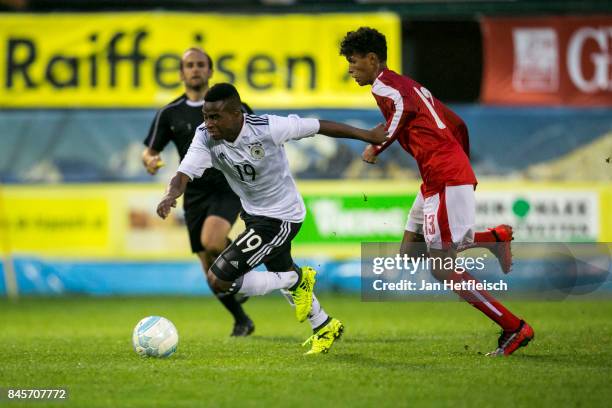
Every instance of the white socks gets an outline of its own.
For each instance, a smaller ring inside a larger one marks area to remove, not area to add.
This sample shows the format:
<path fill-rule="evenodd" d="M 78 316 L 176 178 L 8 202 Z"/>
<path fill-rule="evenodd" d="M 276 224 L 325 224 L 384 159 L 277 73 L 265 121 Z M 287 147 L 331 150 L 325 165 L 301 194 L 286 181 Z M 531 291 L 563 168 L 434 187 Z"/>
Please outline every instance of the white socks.
<path fill-rule="evenodd" d="M 308 314 L 308 319 L 310 323 L 312 328 L 314 329 L 321 325 L 328 319 L 328 315 L 321 306 L 318 300 L 313 293 L 313 298 L 312 309 L 309 315 Z"/>
<path fill-rule="evenodd" d="M 258 296 L 265 295 L 279 288 L 287 300 L 293 306 L 293 301 L 287 290 L 296 284 L 298 280 L 297 272 L 293 271 L 283 272 L 261 272 L 251 271 L 243 276 L 242 284 L 238 293 L 248 296 Z M 313 329 L 324 323 L 328 318 L 328 314 L 324 311 L 315 295 L 313 294 L 312 310 L 308 316 L 308 319 Z"/>
<path fill-rule="evenodd" d="M 327 320 L 329 316 L 328 315 L 321 306 L 316 296 L 313 293 L 313 298 L 312 309 L 309 315 L 308 314 L 308 319 L 313 329 L 317 328 Z M 281 288 L 281 292 L 291 306 L 294 307 L 293 300 L 288 290 L 282 289 Z"/>
<path fill-rule="evenodd" d="M 280 272 L 261 272 L 251 271 L 243 276 L 242 284 L 238 292 L 247 296 L 258 296 L 267 294 L 278 289 L 285 289 L 290 288 L 296 284 L 298 280 L 298 276 L 296 271 Z"/>

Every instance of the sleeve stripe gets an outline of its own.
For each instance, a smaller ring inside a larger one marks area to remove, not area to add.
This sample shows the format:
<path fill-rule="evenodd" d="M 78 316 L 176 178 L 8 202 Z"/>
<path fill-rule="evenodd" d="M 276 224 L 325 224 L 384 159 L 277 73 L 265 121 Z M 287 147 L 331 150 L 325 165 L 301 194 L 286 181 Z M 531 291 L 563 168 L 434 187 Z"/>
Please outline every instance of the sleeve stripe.
<path fill-rule="evenodd" d="M 256 122 L 268 122 L 268 119 L 266 118 L 258 117 L 248 116 L 247 115 L 246 120 Z"/>
<path fill-rule="evenodd" d="M 268 125 L 269 121 L 267 117 L 252 115 L 246 115 L 245 120 L 248 123 L 254 125 Z"/>
<path fill-rule="evenodd" d="M 152 147 L 156 138 L 158 129 L 159 121 L 163 112 L 167 109 L 173 106 L 175 106 L 183 102 L 185 98 L 183 98 L 185 97 L 181 98 L 177 101 L 173 103 L 167 105 L 158 111 L 155 121 L 153 130 L 151 134 L 151 138 L 148 145 L 149 148 L 153 148 Z"/>
<path fill-rule="evenodd" d="M 396 131 L 397 130 L 404 111 L 404 103 L 403 98 L 398 90 L 390 86 L 385 84 L 381 80 L 376 80 L 372 88 L 372 93 L 382 97 L 388 98 L 393 100 L 395 107 L 395 112 L 392 119 L 388 129 L 388 137 L 389 139 L 393 138 Z"/>
<path fill-rule="evenodd" d="M 267 125 L 270 123 L 267 121 L 255 121 L 247 119 L 245 121 L 250 124 L 257 125 Z"/>

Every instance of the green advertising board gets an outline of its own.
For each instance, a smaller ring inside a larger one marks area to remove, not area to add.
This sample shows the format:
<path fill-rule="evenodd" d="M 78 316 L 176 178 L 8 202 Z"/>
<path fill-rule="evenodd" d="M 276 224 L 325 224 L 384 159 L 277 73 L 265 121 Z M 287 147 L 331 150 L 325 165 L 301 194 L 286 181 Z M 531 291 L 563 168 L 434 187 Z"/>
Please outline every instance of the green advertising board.
<path fill-rule="evenodd" d="M 357 182 L 299 182 L 299 189 L 303 196 L 307 211 L 307 215 L 299 234 L 294 240 L 293 250 L 296 256 L 309 256 L 343 258 L 354 258 L 360 256 L 360 246 L 362 242 L 400 242 L 402 238 L 407 216 L 418 191 L 419 183 L 393 183 L 370 180 Z"/>
<path fill-rule="evenodd" d="M 346 195 L 338 196 L 305 194 L 304 199 L 307 210 L 307 216 L 300 232 L 294 241 L 299 244 L 319 244 L 377 242 L 400 241 L 402 236 L 408 212 L 416 196 L 415 194 L 392 195 L 386 194 L 367 195 L 363 193 L 359 195 Z"/>

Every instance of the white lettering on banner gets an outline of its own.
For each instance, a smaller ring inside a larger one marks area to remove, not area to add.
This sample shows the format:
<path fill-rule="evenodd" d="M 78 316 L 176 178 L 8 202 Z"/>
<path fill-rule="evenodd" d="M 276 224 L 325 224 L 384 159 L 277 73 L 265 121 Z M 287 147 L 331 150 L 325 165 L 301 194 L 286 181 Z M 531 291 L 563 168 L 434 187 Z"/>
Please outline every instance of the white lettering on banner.
<path fill-rule="evenodd" d="M 402 233 L 402 229 L 405 222 L 406 210 L 401 208 L 392 208 L 371 210 L 367 210 L 352 208 L 345 208 L 336 200 L 321 199 L 313 201 L 311 205 L 312 210 L 317 229 L 322 236 L 330 236 L 334 235 L 340 237 L 360 236 L 369 235 L 398 235 Z"/>
<path fill-rule="evenodd" d="M 610 54 L 610 41 L 612 38 L 612 27 L 598 28 L 586 27 L 578 30 L 573 34 L 569 42 L 567 57 L 567 63 L 569 75 L 575 86 L 582 91 L 588 93 L 594 93 L 600 91 L 612 90 L 612 80 L 610 77 L 610 67 L 612 58 Z M 589 60 L 594 66 L 594 73 L 592 78 L 586 78 L 582 69 L 582 54 L 585 43 L 590 40 L 594 40 L 598 47 L 600 52 L 591 54 Z"/>
<path fill-rule="evenodd" d="M 512 31 L 514 48 L 513 87 L 517 92 L 557 92 L 559 87 L 559 58 L 557 34 L 553 28 L 516 28 Z"/>

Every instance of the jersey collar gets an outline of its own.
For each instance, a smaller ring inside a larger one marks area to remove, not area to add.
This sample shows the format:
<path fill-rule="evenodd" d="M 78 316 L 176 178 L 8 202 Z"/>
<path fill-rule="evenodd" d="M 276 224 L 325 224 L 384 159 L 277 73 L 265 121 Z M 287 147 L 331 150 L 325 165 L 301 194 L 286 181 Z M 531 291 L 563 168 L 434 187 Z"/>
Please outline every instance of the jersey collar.
<path fill-rule="evenodd" d="M 388 66 L 386 69 L 385 67 L 377 77 L 372 85 L 378 81 L 379 81 L 382 76 L 388 71 L 389 71 L 389 70 Z"/>
<path fill-rule="evenodd" d="M 185 103 L 189 106 L 194 107 L 202 107 L 204 103 L 204 100 L 198 101 L 192 101 L 187 98 L 186 99 Z"/>

